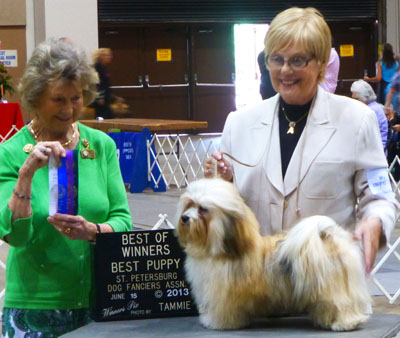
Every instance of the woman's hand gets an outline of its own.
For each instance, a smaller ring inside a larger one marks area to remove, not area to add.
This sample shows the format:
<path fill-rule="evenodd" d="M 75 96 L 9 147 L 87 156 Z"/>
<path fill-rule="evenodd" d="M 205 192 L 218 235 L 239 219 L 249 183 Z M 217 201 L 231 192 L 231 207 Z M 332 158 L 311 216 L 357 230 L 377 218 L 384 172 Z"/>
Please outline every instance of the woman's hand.
<path fill-rule="evenodd" d="M 97 228 L 96 224 L 88 221 L 84 217 L 77 215 L 79 216 L 64 214 L 60 214 L 58 213 L 48 217 L 48 221 L 59 231 L 65 236 L 70 239 L 79 240 L 92 241 L 96 239 Z"/>
<path fill-rule="evenodd" d="M 393 131 L 398 132 L 400 131 L 400 124 L 395 124 L 397 125 L 393 125 L 392 128 Z"/>
<path fill-rule="evenodd" d="M 372 218 L 367 220 L 363 220 L 357 224 L 354 234 L 356 238 L 362 241 L 364 253 L 365 266 L 367 274 L 369 274 L 373 267 L 377 251 L 382 243 L 382 225 L 380 219 L 376 218 Z"/>
<path fill-rule="evenodd" d="M 12 212 L 12 220 L 28 217 L 32 214 L 31 197 L 32 180 L 34 175 L 37 170 L 45 166 L 49 163 L 50 154 L 53 154 L 56 161 L 59 161 L 60 157 L 65 157 L 65 150 L 59 142 L 39 142 L 27 158 L 22 166 L 19 170 L 19 177 L 14 189 L 15 193 L 11 197 L 8 204 L 9 207 Z"/>
<path fill-rule="evenodd" d="M 45 166 L 49 163 L 50 154 L 53 154 L 55 161 L 59 162 L 60 157 L 66 157 L 66 152 L 58 140 L 53 142 L 41 142 L 37 143 L 33 150 L 25 161 L 20 170 L 20 175 L 24 175 L 32 177 L 37 170 Z"/>
<path fill-rule="evenodd" d="M 223 158 L 223 153 L 218 151 L 214 151 L 214 153 L 205 161 L 204 168 L 204 173 L 205 177 L 210 178 L 215 177 L 219 173 L 220 177 L 227 181 L 233 181 L 233 172 L 231 164 Z"/>
<path fill-rule="evenodd" d="M 394 112 L 391 106 L 390 107 L 386 106 L 384 108 L 384 112 L 386 117 L 389 121 L 393 119 L 394 117 Z"/>

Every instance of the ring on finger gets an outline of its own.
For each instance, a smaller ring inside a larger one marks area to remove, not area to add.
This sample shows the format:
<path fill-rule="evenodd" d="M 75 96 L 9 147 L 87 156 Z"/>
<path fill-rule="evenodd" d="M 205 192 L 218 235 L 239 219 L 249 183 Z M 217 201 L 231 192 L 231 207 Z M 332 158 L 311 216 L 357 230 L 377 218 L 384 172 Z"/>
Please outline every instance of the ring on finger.
<path fill-rule="evenodd" d="M 66 234 L 70 234 L 71 232 L 71 227 L 70 229 L 69 227 L 65 229 L 65 232 Z"/>
<path fill-rule="evenodd" d="M 47 152 L 47 148 L 43 148 L 45 149 L 42 149 L 43 154 L 46 154 Z"/>

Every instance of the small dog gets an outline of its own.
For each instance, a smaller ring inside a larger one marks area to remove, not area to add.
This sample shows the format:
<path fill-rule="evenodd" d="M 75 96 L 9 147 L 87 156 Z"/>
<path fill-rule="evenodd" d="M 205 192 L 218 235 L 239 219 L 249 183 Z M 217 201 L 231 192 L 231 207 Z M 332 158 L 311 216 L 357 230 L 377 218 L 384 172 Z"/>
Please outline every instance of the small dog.
<path fill-rule="evenodd" d="M 187 255 L 185 266 L 186 275 L 200 313 L 200 321 L 205 327 L 213 329 L 237 329 L 247 326 L 252 318 L 285 313 L 308 313 L 317 326 L 335 331 L 345 331 L 352 330 L 367 321 L 366 309 L 371 302 L 366 280 L 360 247 L 355 241 L 350 233 L 339 226 L 330 218 L 323 216 L 315 216 L 304 219 L 285 234 L 263 237 L 259 233 L 259 225 L 253 213 L 243 201 L 234 185 L 221 179 L 203 179 L 190 184 L 185 193 L 181 196 L 178 208 L 179 222 L 176 232 L 180 244 L 184 249 Z"/>

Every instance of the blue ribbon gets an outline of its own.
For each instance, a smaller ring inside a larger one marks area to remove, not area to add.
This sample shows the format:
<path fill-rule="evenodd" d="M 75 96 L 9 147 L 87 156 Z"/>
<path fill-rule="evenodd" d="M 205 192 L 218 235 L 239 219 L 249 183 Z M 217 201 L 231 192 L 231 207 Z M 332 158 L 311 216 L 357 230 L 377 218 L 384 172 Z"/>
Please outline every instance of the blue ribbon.
<path fill-rule="evenodd" d="M 61 165 L 58 169 L 58 213 L 76 215 L 78 207 L 78 161 L 77 150 L 66 150 L 66 158 L 61 158 Z"/>

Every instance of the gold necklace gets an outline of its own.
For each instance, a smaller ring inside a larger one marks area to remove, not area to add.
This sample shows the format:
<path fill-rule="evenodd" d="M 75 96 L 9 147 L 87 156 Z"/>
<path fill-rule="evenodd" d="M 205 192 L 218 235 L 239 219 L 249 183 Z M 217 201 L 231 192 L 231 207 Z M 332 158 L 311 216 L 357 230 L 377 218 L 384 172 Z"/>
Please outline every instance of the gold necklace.
<path fill-rule="evenodd" d="M 40 142 L 43 140 L 39 140 L 39 138 L 37 134 L 34 130 L 33 127 L 34 123 L 33 120 L 28 124 L 28 128 L 34 138 L 36 142 Z M 66 142 L 60 145 L 64 146 L 62 147 L 67 147 L 74 139 L 76 135 L 76 132 L 75 123 L 74 123 L 71 125 L 73 129 L 73 133 L 70 139 Z"/>
<path fill-rule="evenodd" d="M 287 132 L 287 134 L 294 134 L 295 130 L 295 127 L 297 123 L 301 121 L 308 115 L 309 111 L 308 111 L 296 121 L 294 121 L 290 120 L 286 114 L 285 109 L 283 105 L 281 105 L 282 110 L 285 118 L 289 123 L 289 128 Z"/>

